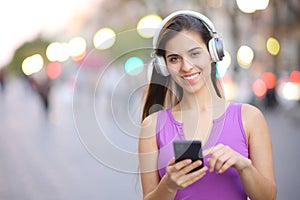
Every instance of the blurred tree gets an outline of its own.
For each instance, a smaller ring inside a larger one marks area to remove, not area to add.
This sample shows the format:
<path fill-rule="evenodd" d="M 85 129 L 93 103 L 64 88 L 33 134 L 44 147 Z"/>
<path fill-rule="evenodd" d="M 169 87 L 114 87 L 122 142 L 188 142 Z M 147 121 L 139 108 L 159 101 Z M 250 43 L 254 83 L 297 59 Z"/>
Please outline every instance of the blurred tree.
<path fill-rule="evenodd" d="M 12 59 L 10 63 L 6 66 L 5 66 L 8 71 L 16 75 L 21 75 L 19 74 L 23 73 L 21 69 L 22 63 L 25 58 L 29 56 L 31 56 L 35 54 L 40 54 L 43 58 L 45 67 L 49 62 L 46 56 L 46 49 L 50 42 L 39 37 L 29 42 L 26 42 L 22 45 L 16 50 Z"/>

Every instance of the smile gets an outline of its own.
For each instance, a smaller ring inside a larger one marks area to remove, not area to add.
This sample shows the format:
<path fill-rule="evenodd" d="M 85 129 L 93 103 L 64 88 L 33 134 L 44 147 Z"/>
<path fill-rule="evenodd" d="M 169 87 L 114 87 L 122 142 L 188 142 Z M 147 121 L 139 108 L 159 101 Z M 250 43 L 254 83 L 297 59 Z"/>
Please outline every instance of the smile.
<path fill-rule="evenodd" d="M 191 80 L 195 79 L 200 76 L 200 72 L 192 74 L 189 75 L 185 75 L 181 77 L 185 80 Z"/>

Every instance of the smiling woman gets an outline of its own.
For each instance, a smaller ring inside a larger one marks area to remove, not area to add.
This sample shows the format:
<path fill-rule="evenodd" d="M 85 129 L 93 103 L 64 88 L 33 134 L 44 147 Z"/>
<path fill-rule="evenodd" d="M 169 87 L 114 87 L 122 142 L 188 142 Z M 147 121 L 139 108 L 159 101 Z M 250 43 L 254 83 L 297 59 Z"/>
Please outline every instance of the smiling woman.
<path fill-rule="evenodd" d="M 222 43 L 211 21 L 201 14 L 193 11 L 184 10 L 172 13 L 163 20 L 159 29 L 153 39 L 153 48 L 155 52 L 153 63 L 154 67 L 150 83 L 146 91 L 139 142 L 139 149 L 141 177 L 144 199 L 217 199 L 246 200 L 248 196 L 252 199 L 276 199 L 276 187 L 274 177 L 271 139 L 267 124 L 260 110 L 250 105 L 226 101 L 221 94 L 216 72 L 216 62 L 221 61 L 224 56 L 224 51 Z M 203 162 L 199 160 L 192 162 L 192 158 L 176 162 L 174 158 L 173 143 L 178 140 L 200 140 L 203 148 Z M 153 111 L 152 107 L 160 104 L 162 109 L 157 112 Z M 201 169 L 195 171 L 193 170 L 203 165 Z"/>

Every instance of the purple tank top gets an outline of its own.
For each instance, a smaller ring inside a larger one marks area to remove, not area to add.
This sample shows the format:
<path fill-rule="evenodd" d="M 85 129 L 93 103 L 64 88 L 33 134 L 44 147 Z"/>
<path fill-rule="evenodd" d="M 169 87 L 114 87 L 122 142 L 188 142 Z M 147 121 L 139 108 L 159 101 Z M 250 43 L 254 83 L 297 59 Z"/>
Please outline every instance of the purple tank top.
<path fill-rule="evenodd" d="M 247 198 L 237 171 L 233 168 L 229 168 L 226 172 L 220 175 L 215 172 L 211 172 L 207 171 L 207 174 L 201 179 L 182 190 L 178 190 L 176 195 L 175 200 L 208 200 L 221 199 L 236 200 L 247 199 Z M 248 144 L 245 132 L 243 127 L 241 115 L 241 108 L 242 104 L 236 103 L 230 103 L 225 113 L 217 119 L 213 120 L 213 127 L 209 138 L 205 144 L 203 144 L 203 150 L 214 146 L 220 143 L 227 145 L 242 155 L 248 158 Z M 174 154 L 172 140 L 186 140 L 182 129 L 183 125 L 182 123 L 175 120 L 170 109 L 159 111 L 157 119 L 156 136 L 159 151 L 158 164 L 159 174 L 162 178 L 166 172 L 166 166 Z M 206 161 L 209 156 L 204 157 L 204 163 L 207 167 Z"/>

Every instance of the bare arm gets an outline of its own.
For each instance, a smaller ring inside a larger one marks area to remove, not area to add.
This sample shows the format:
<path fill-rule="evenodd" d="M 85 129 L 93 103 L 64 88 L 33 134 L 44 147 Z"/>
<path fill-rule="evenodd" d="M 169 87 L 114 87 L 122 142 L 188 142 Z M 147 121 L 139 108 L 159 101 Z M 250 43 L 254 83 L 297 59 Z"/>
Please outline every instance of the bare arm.
<path fill-rule="evenodd" d="M 235 167 L 238 172 L 246 194 L 253 200 L 271 200 L 276 199 L 276 186 L 274 178 L 274 174 L 271 139 L 267 124 L 262 113 L 255 107 L 248 105 L 243 105 L 242 110 L 243 125 L 247 135 L 249 147 L 249 151 L 250 159 L 243 156 L 226 145 L 219 144 L 211 150 L 207 150 L 206 153 L 213 155 L 208 160 L 209 169 L 212 173 L 215 167 L 217 173 L 222 173 L 231 167 Z"/>
<path fill-rule="evenodd" d="M 160 177 L 157 169 L 158 151 L 155 129 L 156 123 L 156 116 L 151 115 L 143 121 L 142 126 L 139 143 L 139 152 L 141 175 L 141 179 L 144 199 L 147 200 L 155 199 L 170 200 L 174 198 L 178 189 L 184 188 L 188 186 L 204 176 L 207 170 L 207 166 L 201 169 L 191 173 L 187 173 L 193 169 L 201 165 L 203 163 L 199 160 L 192 163 L 192 161 L 188 159 L 175 163 L 175 159 L 172 159 L 169 163 L 166 168 L 166 173 L 160 180 Z"/>
<path fill-rule="evenodd" d="M 165 182 L 160 182 L 159 174 L 157 168 L 158 153 L 158 149 L 156 141 L 155 129 L 156 123 L 156 116 L 152 115 L 143 120 L 142 127 L 140 134 L 139 145 L 139 154 L 140 164 L 141 178 L 144 200 L 159 199 L 174 199 L 176 191 L 168 192 Z"/>
<path fill-rule="evenodd" d="M 243 105 L 242 110 L 243 122 L 245 130 L 248 136 L 249 149 L 249 153 L 251 161 L 251 165 L 239 171 L 240 177 L 246 192 L 252 200 L 259 199 L 276 199 L 276 187 L 274 175 L 274 171 L 272 151 L 272 145 L 271 138 L 268 126 L 263 115 L 260 110 L 252 106 L 248 105 Z"/>

